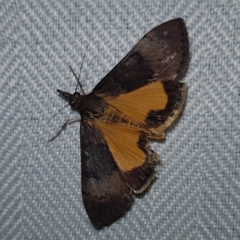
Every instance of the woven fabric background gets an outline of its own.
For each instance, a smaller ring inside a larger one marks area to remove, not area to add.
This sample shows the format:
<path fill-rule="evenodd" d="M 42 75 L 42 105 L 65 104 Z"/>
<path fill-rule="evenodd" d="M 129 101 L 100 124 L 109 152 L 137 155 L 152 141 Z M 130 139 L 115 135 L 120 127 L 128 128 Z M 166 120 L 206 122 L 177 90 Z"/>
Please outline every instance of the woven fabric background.
<path fill-rule="evenodd" d="M 65 1 L 23 0 L 4 0 L 0 2 L 1 30 L 0 127 L 1 131 L 0 148 L 0 239 L 236 239 L 240 239 L 240 103 L 240 0 L 199 1 L 185 0 L 154 1 L 100 0 L 96 1 L 82 0 Z M 81 199 L 80 170 L 81 166 L 79 132 L 79 123 L 73 124 L 54 141 L 50 143 L 46 142 L 56 134 L 66 120 L 79 115 L 68 107 L 47 124 L 48 120 L 66 104 L 56 93 L 57 88 L 70 92 L 74 91 L 76 82 L 68 67 L 70 65 L 78 72 L 86 46 L 89 44 L 81 76 L 81 80 L 86 92 L 91 92 L 93 88 L 121 59 L 144 34 L 154 27 L 166 21 L 181 16 L 185 21 L 189 34 L 191 53 L 191 59 L 188 71 L 184 81 L 189 85 L 189 94 L 184 115 L 174 129 L 167 134 L 166 141 L 162 143 L 152 143 L 152 148 L 161 155 L 162 165 L 157 168 L 157 179 L 148 194 L 141 198 L 137 198 L 131 210 L 122 218 L 110 226 L 99 231 L 92 226 L 87 216 Z"/>

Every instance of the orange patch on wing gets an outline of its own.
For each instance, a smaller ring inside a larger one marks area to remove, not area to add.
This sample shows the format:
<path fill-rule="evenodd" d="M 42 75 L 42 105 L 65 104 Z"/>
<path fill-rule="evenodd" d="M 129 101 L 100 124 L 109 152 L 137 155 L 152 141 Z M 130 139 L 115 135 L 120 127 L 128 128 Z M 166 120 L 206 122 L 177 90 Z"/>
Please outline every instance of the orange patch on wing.
<path fill-rule="evenodd" d="M 142 166 L 146 158 L 146 154 L 138 146 L 138 142 L 140 137 L 140 133 L 136 129 L 128 127 L 97 121 L 93 123 L 98 130 L 99 130 L 106 141 L 115 161 L 119 168 L 123 171 L 129 171 L 137 167 Z"/>
<path fill-rule="evenodd" d="M 129 93 L 121 94 L 117 97 L 113 97 L 104 95 L 98 95 L 102 98 L 109 104 L 117 109 L 135 121 L 140 123 L 145 124 L 145 120 L 150 110 L 162 110 L 166 107 L 168 100 L 168 96 L 165 91 L 163 85 L 160 81 L 156 81 L 148 84 Z"/>

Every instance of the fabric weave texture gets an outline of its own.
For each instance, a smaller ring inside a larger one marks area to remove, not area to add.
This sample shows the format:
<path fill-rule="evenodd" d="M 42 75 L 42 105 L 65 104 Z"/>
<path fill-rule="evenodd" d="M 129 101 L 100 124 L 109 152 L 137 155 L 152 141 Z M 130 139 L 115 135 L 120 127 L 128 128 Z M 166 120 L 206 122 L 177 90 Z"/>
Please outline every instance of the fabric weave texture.
<path fill-rule="evenodd" d="M 86 0 L 78 1 L 10 0 L 1 2 L 1 37 L 0 120 L 1 137 L 0 142 L 0 239 L 200 239 L 240 239 L 240 92 L 240 0 L 198 1 L 187 0 L 151 1 L 104 0 L 90 1 Z M 166 141 L 160 143 L 152 142 L 152 148 L 161 155 L 162 165 L 157 168 L 157 179 L 147 194 L 140 198 L 136 198 L 131 210 L 120 220 L 100 231 L 96 230 L 91 224 L 86 214 L 81 198 L 81 163 L 80 152 L 79 123 L 72 124 L 52 143 L 47 142 L 61 127 L 65 120 L 79 116 L 69 107 L 57 114 L 48 124 L 48 120 L 66 104 L 57 94 L 56 88 L 73 93 L 77 82 L 69 69 L 70 64 L 78 74 L 85 50 L 89 43 L 81 74 L 81 81 L 87 94 L 119 62 L 142 36 L 154 27 L 166 21 L 179 17 L 183 18 L 187 26 L 190 42 L 191 57 L 188 72 L 182 81 L 187 82 L 189 90 L 186 108 L 181 120 L 166 136 Z"/>

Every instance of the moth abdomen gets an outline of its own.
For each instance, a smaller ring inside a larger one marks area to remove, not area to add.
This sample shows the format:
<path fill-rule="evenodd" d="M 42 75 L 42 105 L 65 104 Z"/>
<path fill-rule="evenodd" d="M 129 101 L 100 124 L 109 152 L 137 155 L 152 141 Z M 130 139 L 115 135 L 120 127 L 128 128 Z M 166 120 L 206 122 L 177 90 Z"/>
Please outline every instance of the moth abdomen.
<path fill-rule="evenodd" d="M 136 129 L 140 129 L 144 128 L 141 124 L 136 121 L 135 121 L 129 117 L 128 116 L 117 109 L 109 105 L 108 105 L 106 109 L 105 110 L 104 115 L 101 116 L 98 120 L 108 123 L 121 125 L 124 126 L 131 127 Z"/>

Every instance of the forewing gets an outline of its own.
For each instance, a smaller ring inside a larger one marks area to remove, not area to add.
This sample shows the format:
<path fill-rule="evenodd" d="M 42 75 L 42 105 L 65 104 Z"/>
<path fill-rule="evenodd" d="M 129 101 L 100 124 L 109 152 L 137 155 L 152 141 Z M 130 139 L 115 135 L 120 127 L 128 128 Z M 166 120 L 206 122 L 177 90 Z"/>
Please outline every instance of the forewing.
<path fill-rule="evenodd" d="M 189 59 L 189 46 L 187 32 L 185 25 L 182 19 L 175 19 L 162 24 L 156 27 L 146 34 L 118 64 L 100 81 L 94 89 L 93 92 L 97 94 L 105 94 L 109 96 L 117 96 L 120 94 L 129 92 L 137 89 L 145 85 L 150 82 L 157 80 L 161 81 L 179 79 L 186 71 Z"/>
<path fill-rule="evenodd" d="M 81 147 L 82 191 L 83 202 L 87 213 L 94 225 L 99 228 L 112 222 L 122 215 L 130 206 L 133 200 L 133 194 L 131 189 L 128 185 L 123 177 L 121 172 L 115 162 L 112 155 L 109 150 L 107 142 L 104 139 L 98 129 L 91 125 L 87 121 L 83 120 L 81 122 Z"/>

